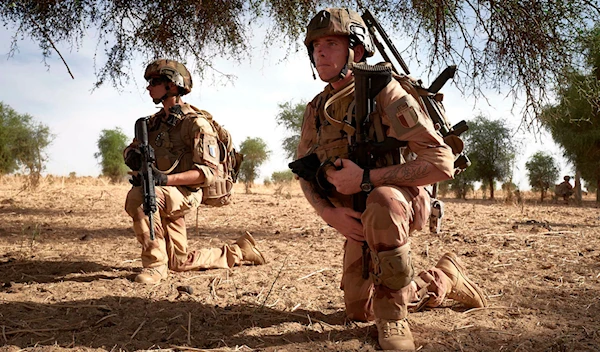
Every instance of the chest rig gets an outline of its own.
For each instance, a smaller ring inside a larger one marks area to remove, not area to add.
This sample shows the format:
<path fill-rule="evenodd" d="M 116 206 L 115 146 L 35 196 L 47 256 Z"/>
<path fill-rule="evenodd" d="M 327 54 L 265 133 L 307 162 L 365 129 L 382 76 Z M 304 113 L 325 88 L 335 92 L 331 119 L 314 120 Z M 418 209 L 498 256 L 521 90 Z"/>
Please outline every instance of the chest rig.
<path fill-rule="evenodd" d="M 317 132 L 316 142 L 307 153 L 315 152 L 321 162 L 332 161 L 338 158 L 349 158 L 349 148 L 353 143 L 355 132 L 355 113 L 354 90 L 354 81 L 348 85 L 335 93 L 329 85 L 313 102 L 316 109 L 315 124 Z M 384 141 L 388 127 L 383 125 L 380 114 L 375 110 L 370 116 L 370 121 L 367 127 L 369 141 L 380 143 Z M 374 155 L 377 168 L 404 163 L 401 147 Z"/>
<path fill-rule="evenodd" d="M 189 146 L 184 143 L 184 137 L 181 130 L 182 125 L 181 123 L 184 118 L 180 108 L 170 113 L 168 117 L 164 111 L 158 113 L 151 122 L 148 133 L 149 141 L 155 152 L 156 162 L 156 167 L 165 174 L 176 173 L 189 170 L 191 165 L 184 169 L 183 165 L 191 163 L 191 151 Z M 190 163 L 181 162 L 186 155 L 190 158 Z"/>

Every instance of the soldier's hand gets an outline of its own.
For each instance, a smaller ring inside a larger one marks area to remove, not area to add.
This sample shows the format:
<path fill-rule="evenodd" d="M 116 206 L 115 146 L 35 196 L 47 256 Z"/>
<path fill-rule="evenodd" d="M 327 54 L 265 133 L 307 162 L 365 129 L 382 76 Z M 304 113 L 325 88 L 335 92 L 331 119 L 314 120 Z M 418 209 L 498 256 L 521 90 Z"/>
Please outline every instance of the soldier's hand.
<path fill-rule="evenodd" d="M 125 157 L 125 163 L 130 169 L 134 171 L 138 171 L 141 169 L 142 163 L 142 158 L 140 152 L 136 149 L 129 149 L 126 154 Z"/>
<path fill-rule="evenodd" d="M 327 179 L 336 189 L 340 194 L 349 195 L 355 194 L 361 191 L 360 185 L 362 181 L 363 169 L 348 159 L 337 159 L 334 163 L 335 168 L 329 168 L 326 172 Z"/>
<path fill-rule="evenodd" d="M 154 182 L 156 186 L 166 186 L 168 182 L 168 176 L 165 174 L 153 168 L 153 176 Z"/>
<path fill-rule="evenodd" d="M 348 239 L 360 242 L 365 241 L 363 233 L 363 227 L 360 221 L 361 213 L 349 208 L 339 207 L 341 208 L 329 207 L 324 209 L 321 215 L 324 221 L 325 221 Z"/>

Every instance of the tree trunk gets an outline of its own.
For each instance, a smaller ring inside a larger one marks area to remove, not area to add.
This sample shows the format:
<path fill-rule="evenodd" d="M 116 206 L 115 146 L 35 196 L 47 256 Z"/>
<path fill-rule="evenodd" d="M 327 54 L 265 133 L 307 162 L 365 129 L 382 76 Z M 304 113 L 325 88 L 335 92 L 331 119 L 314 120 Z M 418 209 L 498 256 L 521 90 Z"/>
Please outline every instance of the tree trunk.
<path fill-rule="evenodd" d="M 597 180 L 597 184 L 596 201 L 598 203 L 600 203 L 600 176 Z"/>
<path fill-rule="evenodd" d="M 545 194 L 545 191 L 542 187 L 540 194 L 541 192 L 541 203 L 543 203 Z"/>
<path fill-rule="evenodd" d="M 575 177 L 575 191 L 574 195 L 575 199 L 575 202 L 577 206 L 581 206 L 582 204 L 582 199 L 581 180 L 581 176 L 580 171 L 576 170 Z"/>
<path fill-rule="evenodd" d="M 494 187 L 493 178 L 489 180 L 490 182 L 489 181 L 490 193 L 490 199 L 493 200 L 494 200 Z"/>

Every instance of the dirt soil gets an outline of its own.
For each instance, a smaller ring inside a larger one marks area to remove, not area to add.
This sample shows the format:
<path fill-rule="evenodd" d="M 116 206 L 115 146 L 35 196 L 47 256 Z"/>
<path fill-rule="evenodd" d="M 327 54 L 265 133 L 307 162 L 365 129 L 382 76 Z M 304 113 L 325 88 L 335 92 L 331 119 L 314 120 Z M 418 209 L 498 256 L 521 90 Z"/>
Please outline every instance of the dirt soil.
<path fill-rule="evenodd" d="M 282 189 L 256 187 L 251 195 L 236 187 L 235 204 L 221 208 L 200 208 L 187 216 L 190 248 L 219 246 L 251 231 L 269 261 L 266 265 L 170 274 L 169 279 L 156 285 L 142 285 L 131 281 L 140 269 L 140 250 L 123 207 L 128 185 L 111 185 L 100 179 L 47 178 L 38 191 L 22 191 L 18 180 L 5 176 L 0 184 L 0 338 L 2 351 L 33 350 L 127 350 L 159 349 L 207 351 L 373 351 L 379 349 L 374 324 L 346 322 L 342 293 L 339 289 L 342 268 L 343 238 L 316 216 L 295 185 Z M 447 250 L 456 252 L 469 270 L 470 277 L 481 285 L 491 304 L 489 308 L 468 310 L 448 299 L 443 307 L 409 314 L 409 323 L 420 351 L 600 351 L 600 215 L 592 198 L 586 199 L 584 207 L 547 202 L 540 204 L 532 198 L 521 204 L 502 201 L 445 199 L 446 211 L 441 235 L 422 230 L 412 236 L 413 260 L 417 271 L 431 267 Z M 179 293 L 177 286 L 191 286 L 193 294 Z"/>

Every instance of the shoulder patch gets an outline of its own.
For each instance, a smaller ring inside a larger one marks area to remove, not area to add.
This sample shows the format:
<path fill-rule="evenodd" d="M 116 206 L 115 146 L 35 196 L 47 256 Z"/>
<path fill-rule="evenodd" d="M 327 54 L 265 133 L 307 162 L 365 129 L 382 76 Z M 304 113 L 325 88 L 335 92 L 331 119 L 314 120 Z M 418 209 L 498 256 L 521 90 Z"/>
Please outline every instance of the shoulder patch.
<path fill-rule="evenodd" d="M 413 131 L 423 125 L 426 121 L 424 118 L 423 113 L 417 101 L 409 94 L 407 94 L 389 105 L 385 109 L 385 113 L 389 119 L 392 128 L 393 128 L 396 138 L 401 137 L 410 131 Z"/>
<path fill-rule="evenodd" d="M 418 121 L 418 116 L 415 110 L 415 107 L 409 103 L 409 99 L 402 98 L 395 102 L 389 107 L 394 109 L 393 114 L 387 114 L 391 118 L 395 116 L 399 121 L 401 125 L 405 128 L 411 128 L 417 125 Z"/>

